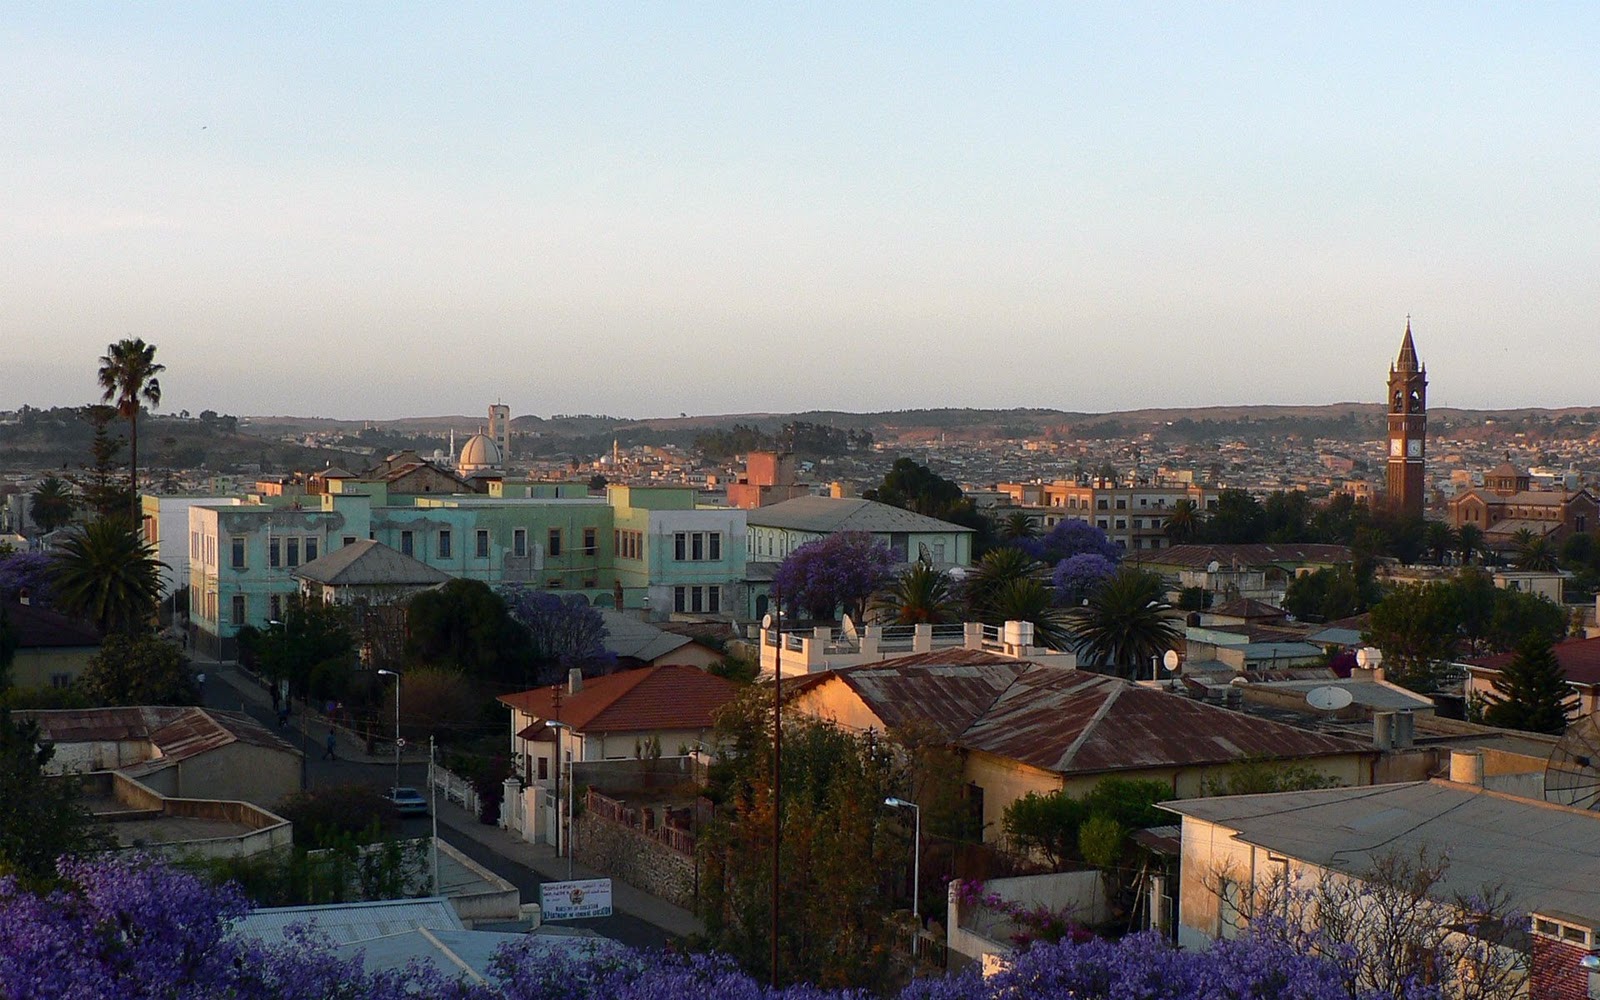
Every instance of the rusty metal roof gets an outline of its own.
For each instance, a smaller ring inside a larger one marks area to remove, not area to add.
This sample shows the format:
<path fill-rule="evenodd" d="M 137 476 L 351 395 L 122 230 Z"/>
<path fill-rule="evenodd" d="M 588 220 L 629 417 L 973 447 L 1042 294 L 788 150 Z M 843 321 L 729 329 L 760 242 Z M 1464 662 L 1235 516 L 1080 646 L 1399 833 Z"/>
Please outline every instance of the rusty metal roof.
<path fill-rule="evenodd" d="M 148 742 L 152 748 L 152 759 L 164 764 L 176 759 L 183 759 L 236 742 L 294 753 L 294 748 L 246 714 L 187 706 L 138 706 L 59 710 L 41 710 L 17 713 L 38 720 L 43 735 L 56 744 L 100 742 Z"/>
<path fill-rule="evenodd" d="M 951 740 L 968 729 L 1031 664 L 981 651 L 952 650 L 918 655 L 836 671 L 836 676 L 853 690 L 889 728 L 916 722 L 930 723 Z"/>
<path fill-rule="evenodd" d="M 1285 759 L 1361 752 L 1371 748 L 1354 740 L 1308 732 L 1290 725 L 1252 717 L 1161 690 L 1134 685 L 1114 677 L 1055 667 L 1034 666 L 1010 685 L 991 708 L 955 741 L 960 746 L 989 753 L 1066 775 L 1231 762 L 1246 758 Z"/>

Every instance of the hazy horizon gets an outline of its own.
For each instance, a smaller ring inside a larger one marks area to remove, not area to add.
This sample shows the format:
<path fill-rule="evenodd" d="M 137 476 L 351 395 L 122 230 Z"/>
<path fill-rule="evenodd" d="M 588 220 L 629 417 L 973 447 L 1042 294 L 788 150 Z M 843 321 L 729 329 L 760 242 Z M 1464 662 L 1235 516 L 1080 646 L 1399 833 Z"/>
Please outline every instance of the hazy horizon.
<path fill-rule="evenodd" d="M 800 7 L 484 4 L 387 7 L 118 5 L 14 7 L 0 26 L 0 300 L 0 409 L 95 399 L 95 362 L 110 341 L 136 335 L 159 346 L 165 410 L 389 420 L 417 411 L 476 414 L 498 398 L 516 413 L 723 413 L 1025 407 L 1101 413 L 1155 407 L 1378 402 L 1409 313 L 1435 407 L 1564 407 L 1596 403 L 1600 128 L 1600 9 L 1581 4 L 1475 8 L 1377 5 L 1036 7 L 886 4 Z"/>

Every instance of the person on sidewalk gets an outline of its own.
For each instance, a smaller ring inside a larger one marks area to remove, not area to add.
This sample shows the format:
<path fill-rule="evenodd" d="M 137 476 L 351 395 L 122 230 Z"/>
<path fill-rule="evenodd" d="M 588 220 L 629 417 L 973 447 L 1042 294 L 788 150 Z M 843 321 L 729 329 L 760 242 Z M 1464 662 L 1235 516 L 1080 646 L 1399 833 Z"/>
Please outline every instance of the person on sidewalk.
<path fill-rule="evenodd" d="M 336 749 L 337 744 L 335 731 L 330 728 L 326 740 L 326 749 L 322 759 L 325 760 L 337 760 Z"/>

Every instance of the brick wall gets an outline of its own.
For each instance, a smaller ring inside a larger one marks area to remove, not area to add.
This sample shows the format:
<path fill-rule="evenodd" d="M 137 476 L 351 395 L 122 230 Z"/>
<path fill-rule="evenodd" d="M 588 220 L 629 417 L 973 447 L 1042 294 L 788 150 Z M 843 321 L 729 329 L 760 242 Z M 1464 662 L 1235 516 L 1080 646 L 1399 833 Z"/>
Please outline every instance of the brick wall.
<path fill-rule="evenodd" d="M 1589 1000 L 1589 973 L 1577 963 L 1588 954 L 1588 949 L 1578 944 L 1535 933 L 1532 940 L 1532 952 L 1529 979 L 1529 1000 Z"/>
<path fill-rule="evenodd" d="M 697 869 L 694 858 L 675 851 L 631 828 L 590 814 L 582 814 L 576 820 L 573 838 L 575 859 L 586 866 L 688 909 L 694 909 L 697 895 Z"/>

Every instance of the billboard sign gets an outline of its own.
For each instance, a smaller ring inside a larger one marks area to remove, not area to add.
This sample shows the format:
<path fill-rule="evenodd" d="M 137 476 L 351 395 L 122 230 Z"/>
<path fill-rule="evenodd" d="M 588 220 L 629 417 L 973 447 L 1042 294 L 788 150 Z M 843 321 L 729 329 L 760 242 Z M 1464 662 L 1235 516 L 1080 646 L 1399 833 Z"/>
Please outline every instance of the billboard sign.
<path fill-rule="evenodd" d="M 542 919 L 548 921 L 607 917 L 612 915 L 612 882 L 609 878 L 542 883 L 540 888 Z"/>

